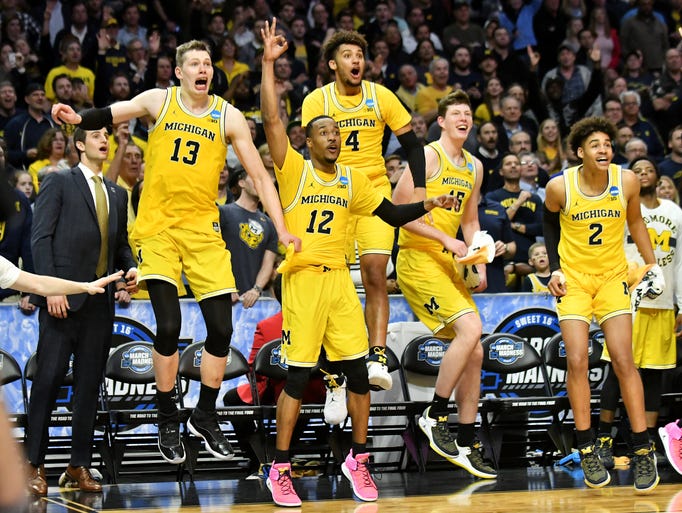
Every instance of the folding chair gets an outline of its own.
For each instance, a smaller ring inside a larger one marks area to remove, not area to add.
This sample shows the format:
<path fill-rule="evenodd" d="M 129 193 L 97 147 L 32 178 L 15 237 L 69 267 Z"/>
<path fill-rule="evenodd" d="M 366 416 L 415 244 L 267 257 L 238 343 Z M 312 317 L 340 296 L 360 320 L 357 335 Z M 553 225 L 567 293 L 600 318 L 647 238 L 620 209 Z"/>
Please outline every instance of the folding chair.
<path fill-rule="evenodd" d="M 551 392 L 545 367 L 540 355 L 526 339 L 512 334 L 496 333 L 482 339 L 483 353 L 482 371 L 487 374 L 487 380 L 496 382 L 496 393 L 489 393 L 483 398 L 479 409 L 482 434 L 490 441 L 490 448 L 495 465 L 499 467 L 503 435 L 507 433 L 519 432 L 519 425 L 523 426 L 521 435 L 524 459 L 531 431 L 535 430 L 541 434 L 545 433 L 551 421 L 542 419 L 544 411 L 551 416 L 555 408 L 556 401 Z M 523 388 L 529 388 L 535 394 L 520 396 L 519 391 Z M 534 380 L 525 379 L 527 371 L 533 373 Z M 535 387 L 529 387 L 527 381 L 535 381 Z"/>
<path fill-rule="evenodd" d="M 111 429 L 111 441 L 113 457 L 113 479 L 115 483 L 126 465 L 132 467 L 141 460 L 145 462 L 160 458 L 157 442 L 157 430 L 141 429 L 145 425 L 149 426 L 157 424 L 157 412 L 154 401 L 155 389 L 155 378 L 152 355 L 153 351 L 153 343 L 138 341 L 131 341 L 113 348 L 106 363 L 105 376 L 113 382 L 112 386 L 128 393 L 117 394 L 116 398 L 108 397 L 109 418 Z M 131 450 L 135 451 L 135 459 L 131 457 Z"/>
<path fill-rule="evenodd" d="M 424 473 L 429 451 L 429 445 L 427 439 L 421 432 L 416 420 L 431 401 L 442 359 L 449 346 L 450 342 L 438 338 L 432 335 L 424 335 L 415 338 L 408 342 L 403 351 L 401 358 L 401 364 L 404 374 L 402 385 L 405 400 L 409 401 L 408 412 L 408 432 L 414 441 L 413 446 L 408 448 L 420 471 Z M 450 403 L 450 408 L 456 409 L 455 403 Z"/>
<path fill-rule="evenodd" d="M 99 400 L 99 406 L 94 427 L 102 430 L 102 436 L 95 436 L 94 441 L 95 446 L 105 468 L 113 479 L 115 469 L 113 458 L 109 426 L 109 422 L 105 400 L 106 392 L 103 383 L 100 387 Z M 51 415 L 50 422 L 50 427 L 65 428 L 71 428 L 73 417 L 71 406 L 71 395 L 69 389 L 66 393 L 68 399 L 66 408 L 62 410 L 54 410 Z M 26 391 L 26 413 L 28 413 L 28 399 L 31 393 L 27 383 L 33 381 L 37 373 L 38 367 L 37 352 L 33 352 L 28 359 L 24 368 L 24 384 Z M 49 450 L 61 455 L 70 453 L 71 445 L 71 433 L 50 437 Z M 73 354 L 62 382 L 61 387 L 66 389 L 74 384 L 73 369 Z M 27 414 L 24 421 L 27 425 Z"/>
<path fill-rule="evenodd" d="M 186 347 L 180 356 L 178 373 L 181 381 L 180 392 L 180 402 L 184 412 L 183 418 L 188 418 L 191 410 L 185 403 L 185 397 L 192 382 L 201 384 L 201 374 L 200 369 L 204 345 L 204 341 L 193 343 Z M 245 376 L 249 382 L 253 394 L 253 386 L 250 366 L 242 353 L 235 348 L 230 347 L 223 376 L 223 381 L 229 380 Z M 218 417 L 224 422 L 236 416 L 257 420 L 260 416 L 259 409 L 255 407 L 225 407 L 227 408 L 217 408 Z M 184 466 L 190 474 L 192 480 L 196 466 L 199 446 L 195 441 L 190 439 L 188 430 L 185 426 L 185 446 L 187 453 L 187 458 Z"/>
<path fill-rule="evenodd" d="M 26 383 L 21 367 L 12 354 L 5 350 L 0 349 L 0 388 L 4 385 L 14 383 L 18 381 L 21 387 L 23 411 L 17 412 L 7 411 L 8 418 L 12 426 L 26 428 L 26 416 L 28 409 L 28 399 Z"/>

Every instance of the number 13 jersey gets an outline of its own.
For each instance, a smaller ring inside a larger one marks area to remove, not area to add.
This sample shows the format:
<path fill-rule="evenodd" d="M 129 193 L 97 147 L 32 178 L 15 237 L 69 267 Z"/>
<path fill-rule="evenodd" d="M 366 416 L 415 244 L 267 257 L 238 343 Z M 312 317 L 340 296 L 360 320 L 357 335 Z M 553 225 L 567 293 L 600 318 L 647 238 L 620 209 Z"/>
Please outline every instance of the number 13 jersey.
<path fill-rule="evenodd" d="M 202 232 L 215 229 L 219 218 L 216 204 L 219 176 L 225 162 L 227 147 L 225 129 L 228 103 L 215 95 L 209 96 L 209 105 L 202 113 L 194 114 L 182 102 L 179 87 L 170 87 L 168 91 L 163 106 L 153 127 L 149 132 L 144 181 L 137 217 L 134 227 L 134 238 L 138 239 L 154 235 L 172 226 L 180 226 Z"/>

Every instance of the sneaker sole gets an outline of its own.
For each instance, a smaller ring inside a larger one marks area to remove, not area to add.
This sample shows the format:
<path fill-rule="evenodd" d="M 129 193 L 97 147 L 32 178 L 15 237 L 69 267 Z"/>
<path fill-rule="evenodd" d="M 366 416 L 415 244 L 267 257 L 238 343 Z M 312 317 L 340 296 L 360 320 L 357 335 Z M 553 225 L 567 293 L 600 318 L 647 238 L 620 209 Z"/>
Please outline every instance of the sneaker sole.
<path fill-rule="evenodd" d="M 468 459 L 466 455 L 461 454 L 454 458 L 447 456 L 448 461 L 462 468 L 471 474 L 477 477 L 484 479 L 495 479 L 498 477 L 497 473 L 493 474 L 487 473 L 479 470 L 474 467 L 470 464 Z"/>
<path fill-rule="evenodd" d="M 586 479 L 584 479 L 584 483 L 590 488 L 597 489 L 607 486 L 611 481 L 611 477 L 610 473 L 607 472 L 607 478 L 604 482 L 600 483 L 595 483 L 591 482 Z"/>
<path fill-rule="evenodd" d="M 167 462 L 171 464 L 180 464 L 185 462 L 186 458 L 186 452 L 181 458 L 171 459 L 169 458 L 164 454 L 160 444 L 160 441 L 157 440 L 157 445 L 160 453 L 163 459 Z M 185 452 L 184 446 L 181 440 L 180 445 L 183 449 L 183 452 Z"/>
<path fill-rule="evenodd" d="M 190 432 L 194 435 L 200 438 L 204 441 L 204 446 L 207 451 L 216 458 L 222 460 L 230 460 L 234 458 L 234 452 L 228 455 L 225 455 L 216 451 L 211 448 L 209 443 L 206 437 L 197 430 L 191 423 L 191 416 L 187 421 L 187 426 Z"/>
<path fill-rule="evenodd" d="M 379 497 L 364 497 L 359 494 L 355 486 L 350 470 L 347 466 L 345 462 L 343 462 L 341 467 L 344 475 L 349 481 L 353 490 L 354 495 L 359 499 L 365 502 L 372 502 L 376 501 Z"/>
<path fill-rule="evenodd" d="M 446 459 L 450 460 L 455 458 L 460 455 L 454 455 L 448 454 L 443 451 L 435 444 L 429 431 L 426 425 L 427 421 L 420 415 L 418 422 L 419 426 L 421 430 L 428 438 L 431 449 L 439 455 Z"/>
<path fill-rule="evenodd" d="M 386 391 L 391 390 L 393 382 L 391 377 L 388 373 L 384 374 L 374 376 L 369 378 L 369 382 L 370 386 L 375 390 L 377 389 Z"/>
<path fill-rule="evenodd" d="M 287 503 L 279 502 L 272 496 L 272 499 L 275 504 L 282 507 L 296 507 L 301 506 L 302 503 L 299 498 L 298 502 L 294 503 Z M 272 490 L 272 486 L 270 478 L 266 478 L 266 484 L 272 495 Z"/>
<path fill-rule="evenodd" d="M 657 475 L 655 482 L 653 484 L 646 488 L 640 488 L 634 487 L 636 493 L 641 494 L 645 494 L 651 491 L 655 488 L 656 488 L 660 481 L 660 476 Z"/>
<path fill-rule="evenodd" d="M 669 435 L 665 427 L 661 427 L 658 431 L 660 437 L 664 447 L 666 456 L 670 465 L 674 469 L 680 474 L 682 474 L 682 468 L 679 468 L 675 463 L 669 448 Z"/>

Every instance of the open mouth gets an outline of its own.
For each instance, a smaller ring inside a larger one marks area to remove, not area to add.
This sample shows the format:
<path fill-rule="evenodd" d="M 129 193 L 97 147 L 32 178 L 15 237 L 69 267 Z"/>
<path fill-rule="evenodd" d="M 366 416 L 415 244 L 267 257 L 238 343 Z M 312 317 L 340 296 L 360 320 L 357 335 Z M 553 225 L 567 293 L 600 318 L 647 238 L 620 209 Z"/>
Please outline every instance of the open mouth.
<path fill-rule="evenodd" d="M 207 86 L 208 82 L 209 81 L 205 78 L 200 78 L 195 81 L 195 85 L 200 88 L 203 88 Z"/>
<path fill-rule="evenodd" d="M 350 70 L 350 72 L 351 76 L 356 79 L 359 79 L 361 76 L 361 71 L 359 67 L 355 67 Z"/>

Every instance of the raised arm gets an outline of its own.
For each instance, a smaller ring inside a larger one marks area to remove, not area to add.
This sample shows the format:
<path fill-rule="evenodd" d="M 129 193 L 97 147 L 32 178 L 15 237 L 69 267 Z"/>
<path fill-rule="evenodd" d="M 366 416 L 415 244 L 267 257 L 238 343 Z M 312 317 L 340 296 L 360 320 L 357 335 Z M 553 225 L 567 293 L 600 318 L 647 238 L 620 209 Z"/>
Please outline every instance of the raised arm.
<path fill-rule="evenodd" d="M 284 163 L 289 144 L 285 128 L 279 116 L 279 100 L 275 88 L 274 61 L 287 51 L 288 44 L 284 36 L 276 36 L 276 18 L 273 18 L 272 26 L 266 21 L 265 26 L 261 31 L 264 44 L 263 48 L 261 90 L 261 112 L 265 134 L 274 164 L 281 169 Z"/>
<path fill-rule="evenodd" d="M 58 124 L 65 123 L 78 125 L 85 130 L 98 130 L 112 123 L 118 123 L 149 114 L 155 119 L 163 104 L 167 90 L 156 88 L 143 92 L 130 100 L 115 103 L 108 107 L 88 109 L 79 114 L 75 112 L 73 108 L 67 105 L 59 103 L 52 106 L 52 117 Z"/>

